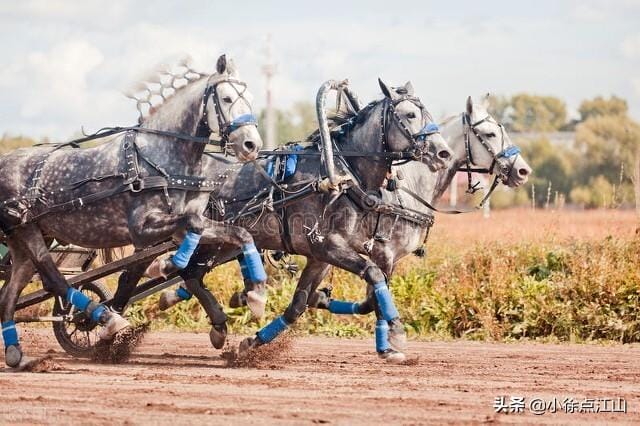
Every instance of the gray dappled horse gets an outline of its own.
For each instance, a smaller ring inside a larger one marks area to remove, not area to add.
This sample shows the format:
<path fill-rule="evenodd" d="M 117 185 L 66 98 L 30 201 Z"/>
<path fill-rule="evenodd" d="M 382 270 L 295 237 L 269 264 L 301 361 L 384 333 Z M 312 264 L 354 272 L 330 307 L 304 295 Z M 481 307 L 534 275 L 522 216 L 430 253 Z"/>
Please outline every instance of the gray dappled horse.
<path fill-rule="evenodd" d="M 0 157 L 0 227 L 6 235 L 13 262 L 11 278 L 0 293 L 0 309 L 7 366 L 21 368 L 34 361 L 23 355 L 13 319 L 17 297 L 36 271 L 40 274 L 45 289 L 69 303 L 103 326 L 99 337 L 109 339 L 128 326 L 128 322 L 115 312 L 93 302 L 81 292 L 70 287 L 53 262 L 44 239 L 44 235 L 80 246 L 94 248 L 118 247 L 131 244 L 140 249 L 176 236 L 185 238 L 174 258 L 176 268 L 185 267 L 197 243 L 226 243 L 242 249 L 255 258 L 252 236 L 243 229 L 212 221 L 202 216 L 209 201 L 209 194 L 216 186 L 215 179 L 201 176 L 204 149 L 212 134 L 218 135 L 223 144 L 242 161 L 254 161 L 262 144 L 250 103 L 245 83 L 239 80 L 234 65 L 223 55 L 218 59 L 216 73 L 209 76 L 199 75 L 180 88 L 161 105 L 155 107 L 139 127 L 130 128 L 124 135 L 93 148 L 72 149 L 65 145 L 24 148 Z"/>
<path fill-rule="evenodd" d="M 393 167 L 392 180 L 382 191 L 382 197 L 385 202 L 399 206 L 405 212 L 397 211 L 381 216 L 377 214 L 362 214 L 363 228 L 371 232 L 354 235 L 354 244 L 366 245 L 373 241 L 368 255 L 388 277 L 392 275 L 395 266 L 400 259 L 422 247 L 433 223 L 431 206 L 442 196 L 459 169 L 469 166 L 494 173 L 501 182 L 510 187 L 517 187 L 525 183 L 531 171 L 526 161 L 522 158 L 504 130 L 487 112 L 486 102 L 474 105 L 469 97 L 465 112 L 448 119 L 441 125 L 441 131 L 453 152 L 453 160 L 446 169 L 437 172 L 417 161 Z M 315 291 L 330 270 L 331 265 L 310 253 L 307 257 L 307 263 L 300 278 L 292 301 L 282 317 L 287 324 L 292 324 L 305 308 L 305 304 L 326 309 L 338 314 L 365 314 L 375 310 L 377 317 L 376 330 L 376 349 L 380 356 L 390 362 L 402 362 L 405 358 L 404 354 L 391 347 L 387 340 L 388 325 L 377 306 L 374 289 L 368 285 L 367 299 L 361 303 L 345 302 L 328 299 L 327 291 Z M 260 248 L 278 249 L 282 246 L 279 236 L 260 235 L 264 227 L 250 229 Z M 184 279 L 197 275 L 195 270 L 187 269 L 188 273 L 183 275 Z M 216 261 L 222 264 L 225 260 L 222 251 Z M 194 258 L 207 257 L 199 252 Z M 184 288 L 176 292 L 184 297 Z M 202 274 L 207 273 L 205 268 L 198 271 Z"/>
<path fill-rule="evenodd" d="M 314 146 L 300 151 L 296 169 L 275 188 L 274 193 L 292 201 L 272 209 L 268 207 L 274 200 L 268 197 L 273 184 L 250 164 L 243 165 L 224 193 L 213 194 L 219 200 L 223 201 L 226 218 L 239 217 L 249 203 L 262 206 L 257 213 L 241 217 L 238 222 L 252 233 L 258 246 L 264 249 L 282 250 L 345 269 L 365 279 L 369 285 L 375 288 L 378 301 L 383 308 L 382 314 L 389 328 L 388 344 L 402 349 L 406 340 L 404 328 L 391 298 L 383 271 L 370 256 L 368 242 L 371 238 L 370 217 L 377 214 L 377 197 L 370 197 L 371 193 L 377 194 L 391 166 L 392 157 L 373 154 L 388 152 L 414 152 L 433 171 L 447 167 L 452 155 L 425 108 L 413 94 L 411 83 L 399 88 L 391 88 L 380 81 L 384 98 L 370 104 L 342 123 L 334 134 L 336 154 L 351 152 L 360 153 L 336 162 L 337 166 L 352 175 L 352 185 L 342 192 L 325 193 L 318 189 L 325 180 L 320 159 Z M 226 246 L 201 246 L 193 257 L 192 262 L 181 274 L 189 290 L 202 292 L 201 279 L 212 266 L 226 262 L 238 254 L 237 249 Z M 291 305 L 286 313 L 258 332 L 255 338 L 244 342 L 243 348 L 268 343 L 297 319 L 304 311 L 311 291 L 302 290 L 297 292 Z M 215 327 L 227 320 L 216 301 L 218 312 L 210 315 Z M 189 297 L 184 288 L 179 288 L 177 297 Z M 217 173 L 218 162 L 211 172 Z M 268 162 L 261 162 L 261 167 L 268 166 Z M 242 268 L 246 283 L 246 268 Z M 179 300 L 175 298 L 164 307 Z M 415 135 L 422 135 L 422 143 Z"/>
<path fill-rule="evenodd" d="M 393 185 L 388 185 L 393 191 L 383 190 L 383 199 L 407 209 L 432 214 L 432 207 L 450 185 L 458 170 L 471 167 L 494 174 L 497 180 L 510 187 L 517 187 L 525 184 L 532 170 L 512 142 L 504 129 L 487 111 L 488 98 L 481 104 L 475 104 L 468 98 L 465 112 L 444 121 L 441 125 L 441 131 L 454 153 L 453 161 L 447 169 L 435 173 L 416 161 L 394 168 Z M 422 224 L 408 220 L 397 221 L 391 214 L 382 229 L 383 240 L 377 239 L 369 256 L 383 269 L 388 278 L 392 274 L 395 266 L 399 260 L 421 248 L 426 240 L 432 221 L 426 221 Z M 330 291 L 318 291 L 313 295 L 311 306 L 326 309 L 333 313 L 351 315 L 375 312 L 377 319 L 375 331 L 377 352 L 391 362 L 404 362 L 405 355 L 386 345 L 387 327 L 378 307 L 373 288 L 369 286 L 366 299 L 362 302 L 348 302 L 329 299 Z M 296 292 L 313 293 L 330 271 L 331 266 L 310 257 L 298 283 Z"/>

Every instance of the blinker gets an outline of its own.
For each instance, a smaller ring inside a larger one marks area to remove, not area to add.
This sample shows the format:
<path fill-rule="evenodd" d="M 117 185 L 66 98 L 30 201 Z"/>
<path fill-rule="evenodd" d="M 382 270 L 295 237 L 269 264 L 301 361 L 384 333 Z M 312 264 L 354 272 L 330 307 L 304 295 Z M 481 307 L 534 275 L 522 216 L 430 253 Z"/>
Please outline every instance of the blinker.
<path fill-rule="evenodd" d="M 252 114 L 244 114 L 237 117 L 228 124 L 228 134 L 238 129 L 243 126 L 248 125 L 253 125 L 258 126 L 258 121 L 256 116 Z"/>
<path fill-rule="evenodd" d="M 508 158 L 516 155 L 520 153 L 521 151 L 519 147 L 515 145 L 512 145 L 501 152 L 496 156 L 499 158 Z"/>
<path fill-rule="evenodd" d="M 426 138 L 428 136 L 439 132 L 439 126 L 435 123 L 431 122 L 433 123 L 429 123 L 422 128 L 416 135 L 416 139 L 422 141 L 424 141 Z"/>

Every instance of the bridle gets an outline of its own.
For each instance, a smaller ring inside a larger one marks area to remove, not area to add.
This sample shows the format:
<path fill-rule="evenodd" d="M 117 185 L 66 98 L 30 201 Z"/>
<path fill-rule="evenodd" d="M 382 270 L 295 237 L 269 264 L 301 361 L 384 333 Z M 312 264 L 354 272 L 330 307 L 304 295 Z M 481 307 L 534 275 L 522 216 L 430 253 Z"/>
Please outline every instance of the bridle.
<path fill-rule="evenodd" d="M 489 115 L 478 121 L 472 123 L 470 114 L 464 112 L 462 116 L 466 158 L 465 159 L 465 167 L 457 170 L 467 173 L 467 193 L 472 194 L 479 190 L 480 182 L 472 183 L 472 172 L 491 174 L 498 168 L 494 179 L 488 191 L 480 203 L 479 207 L 483 206 L 497 186 L 500 180 L 506 182 L 511 174 L 521 150 L 518 146 L 514 145 L 505 146 L 505 131 L 503 125 L 497 122 Z M 477 127 L 484 122 L 491 122 L 495 124 L 500 128 L 501 146 L 501 150 L 497 153 L 484 137 L 478 132 Z M 475 136 L 479 143 L 485 148 L 492 158 L 492 164 L 487 168 L 477 168 L 472 155 L 471 138 L 471 132 Z"/>
<path fill-rule="evenodd" d="M 381 142 L 385 151 L 392 152 L 389 146 L 388 139 L 388 133 L 392 124 L 397 124 L 401 132 L 410 142 L 410 147 L 402 151 L 412 154 L 412 158 L 403 159 L 404 163 L 413 160 L 419 160 L 428 152 L 429 144 L 429 136 L 439 133 L 439 128 L 437 124 L 433 122 L 433 118 L 422 103 L 419 98 L 406 95 L 396 99 L 385 98 L 381 119 Z M 405 101 L 409 101 L 420 109 L 423 121 L 426 117 L 427 123 L 418 132 L 413 133 L 403 118 L 396 112 L 396 106 Z"/>
<path fill-rule="evenodd" d="M 211 81 L 212 76 L 208 82 L 205 90 L 203 94 L 201 108 L 203 112 L 196 131 L 196 137 L 210 137 L 212 131 L 209 122 L 207 105 L 210 99 L 213 103 L 218 125 L 218 133 L 220 137 L 219 143 L 222 149 L 227 153 L 229 145 L 229 138 L 232 133 L 242 127 L 250 125 L 257 127 L 258 123 L 257 117 L 252 113 L 243 114 L 233 119 L 226 117 L 222 109 L 217 89 L 221 84 L 228 83 L 236 92 L 238 96 L 229 107 L 229 111 L 234 106 L 236 102 L 241 101 L 245 103 L 251 112 L 251 105 L 244 96 L 248 85 L 244 82 L 233 78 L 219 79 Z M 237 86 L 239 86 L 243 89 L 239 91 Z"/>

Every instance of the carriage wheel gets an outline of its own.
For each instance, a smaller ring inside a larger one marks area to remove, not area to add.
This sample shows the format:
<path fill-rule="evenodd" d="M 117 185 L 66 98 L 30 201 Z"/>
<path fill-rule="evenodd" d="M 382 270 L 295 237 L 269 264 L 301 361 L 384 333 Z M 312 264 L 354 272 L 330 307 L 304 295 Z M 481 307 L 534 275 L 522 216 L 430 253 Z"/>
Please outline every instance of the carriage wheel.
<path fill-rule="evenodd" d="M 59 298 L 56 298 L 54 303 L 53 316 L 65 316 L 72 315 L 72 320 L 53 322 L 53 329 L 56 339 L 65 352 L 75 357 L 88 358 L 92 358 L 95 345 L 98 340 L 97 322 L 93 321 L 83 312 L 78 310 L 65 300 L 61 307 Z M 92 282 L 77 288 L 94 301 L 100 303 L 112 298 L 111 292 L 102 284 L 98 282 Z"/>

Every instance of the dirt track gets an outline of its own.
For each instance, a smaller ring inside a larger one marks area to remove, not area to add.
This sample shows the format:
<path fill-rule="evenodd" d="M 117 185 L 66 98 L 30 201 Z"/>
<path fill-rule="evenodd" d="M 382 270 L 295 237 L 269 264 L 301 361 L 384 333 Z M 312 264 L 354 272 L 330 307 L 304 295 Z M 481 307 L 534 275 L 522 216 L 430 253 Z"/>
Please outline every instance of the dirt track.
<path fill-rule="evenodd" d="M 99 365 L 69 358 L 61 352 L 48 329 L 23 332 L 25 346 L 33 354 L 50 354 L 61 369 L 47 373 L 0 373 L 2 392 L 0 423 L 46 423 L 221 424 L 297 424 L 301 423 L 362 424 L 396 424 L 508 422 L 529 423 L 610 423 L 614 421 L 640 424 L 640 346 L 609 346 L 518 344 L 493 344 L 466 342 L 410 342 L 410 357 L 418 357 L 411 365 L 391 366 L 376 358 L 370 341 L 317 338 L 296 338 L 289 352 L 259 368 L 227 368 L 218 351 L 211 350 L 207 334 L 151 333 L 127 365 Z M 550 402 L 570 397 L 579 402 L 587 398 L 626 398 L 628 413 L 565 413 L 559 405 L 556 413 L 537 416 L 529 412 L 528 403 L 534 396 Z M 493 407 L 495 398 L 500 395 L 526 397 L 525 414 L 496 414 Z"/>

